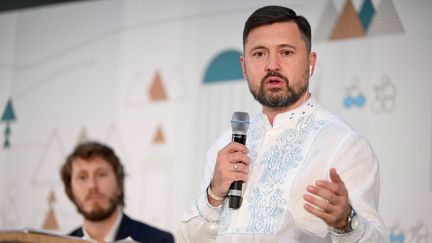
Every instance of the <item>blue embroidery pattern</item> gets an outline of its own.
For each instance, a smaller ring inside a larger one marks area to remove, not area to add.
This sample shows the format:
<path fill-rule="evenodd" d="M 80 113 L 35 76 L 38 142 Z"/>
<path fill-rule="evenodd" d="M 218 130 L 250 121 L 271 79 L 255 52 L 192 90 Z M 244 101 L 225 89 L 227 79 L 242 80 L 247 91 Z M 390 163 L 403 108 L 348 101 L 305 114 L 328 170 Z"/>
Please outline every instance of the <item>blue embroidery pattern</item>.
<path fill-rule="evenodd" d="M 249 153 L 250 163 L 251 167 L 256 159 L 257 155 L 257 144 L 260 139 L 262 139 L 265 132 L 264 126 L 262 126 L 262 119 L 260 119 L 255 122 L 252 122 L 252 124 L 248 131 L 248 135 L 247 146 L 249 149 Z"/>
<path fill-rule="evenodd" d="M 269 151 L 265 152 L 261 161 L 263 167 L 263 171 L 257 183 L 251 193 L 248 203 L 248 209 L 251 215 L 249 224 L 246 230 L 250 233 L 275 234 L 279 231 L 283 221 L 288 200 L 284 196 L 285 184 L 287 172 L 291 169 L 296 168 L 301 164 L 304 158 L 302 145 L 306 137 L 310 132 L 319 130 L 325 122 L 321 121 L 316 121 L 312 115 L 306 118 L 302 117 L 297 125 L 296 129 L 286 129 L 280 136 L 276 138 L 275 145 L 270 148 Z"/>
<path fill-rule="evenodd" d="M 272 142 L 274 145 L 264 152 L 260 161 L 255 161 L 258 155 L 258 151 L 265 136 L 266 129 L 262 117 L 252 122 L 248 132 L 248 138 L 247 145 L 249 149 L 250 165 L 251 166 L 258 162 L 262 165 L 262 173 L 253 188 L 251 188 L 250 196 L 244 205 L 250 215 L 248 225 L 242 229 L 238 228 L 236 233 L 249 233 L 272 234 L 278 233 L 283 226 L 288 200 L 285 195 L 287 175 L 288 171 L 298 168 L 304 160 L 307 150 L 304 146 L 305 139 L 314 132 L 320 130 L 325 121 L 316 121 L 313 115 L 301 117 L 295 129 L 289 128 L 285 130 Z M 240 211 L 225 207 L 220 219 L 219 230 L 219 234 L 228 233 L 233 217 Z"/>
<path fill-rule="evenodd" d="M 272 184 L 267 184 L 260 188 L 259 187 L 254 189 L 253 192 L 254 197 L 251 197 L 249 202 L 248 209 L 253 216 L 247 228 L 247 232 L 258 232 L 266 234 L 272 234 L 276 233 L 274 228 L 275 223 L 274 221 L 284 214 L 285 210 L 283 206 L 287 205 L 287 200 L 283 198 L 283 191 L 280 189 L 274 189 Z"/>
<path fill-rule="evenodd" d="M 219 232 L 225 232 L 228 230 L 232 215 L 234 212 L 235 211 L 227 206 L 226 205 L 224 212 L 223 210 L 223 214 L 221 215 L 219 227 Z"/>
<path fill-rule="evenodd" d="M 264 135 L 265 130 L 264 126 L 262 124 L 262 118 L 259 117 L 259 118 L 254 119 L 254 121 L 252 121 L 248 131 L 248 140 L 252 140 L 250 141 L 256 140 L 262 138 L 263 133 Z"/>
<path fill-rule="evenodd" d="M 261 139 L 263 138 L 263 133 L 264 135 L 265 130 L 261 123 L 262 123 L 262 120 L 256 120 L 256 122 L 252 121 L 251 126 L 248 131 L 247 138 L 248 136 L 247 143 L 247 147 L 249 148 L 250 166 L 252 166 L 257 156 L 257 142 Z M 226 206 L 220 218 L 219 231 L 220 234 L 224 233 L 228 230 L 231 220 L 231 218 L 235 210 L 232 209 Z"/>

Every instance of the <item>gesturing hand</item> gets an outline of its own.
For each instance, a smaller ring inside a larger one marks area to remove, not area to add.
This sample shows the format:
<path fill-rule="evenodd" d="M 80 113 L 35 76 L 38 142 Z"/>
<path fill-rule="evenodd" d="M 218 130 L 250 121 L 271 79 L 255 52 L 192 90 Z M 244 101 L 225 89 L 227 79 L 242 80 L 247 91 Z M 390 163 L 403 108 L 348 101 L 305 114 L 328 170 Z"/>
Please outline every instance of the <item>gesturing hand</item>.
<path fill-rule="evenodd" d="M 309 185 L 307 188 L 307 192 L 303 197 L 307 203 L 304 204 L 305 210 L 323 220 L 329 226 L 340 229 L 346 226 L 351 209 L 349 202 L 348 192 L 343 182 L 337 172 L 335 168 L 329 170 L 331 182 L 323 180 L 317 180 L 314 185 Z"/>
<path fill-rule="evenodd" d="M 231 142 L 223 148 L 218 152 L 215 167 L 214 174 L 211 182 L 210 187 L 213 193 L 220 197 L 224 197 L 228 194 L 229 188 L 232 182 L 237 181 L 246 181 L 248 176 L 249 168 L 249 158 L 247 154 L 248 150 L 246 146 L 242 144 L 235 142 Z M 216 202 L 209 199 L 210 204 L 217 206 L 223 202 Z"/>

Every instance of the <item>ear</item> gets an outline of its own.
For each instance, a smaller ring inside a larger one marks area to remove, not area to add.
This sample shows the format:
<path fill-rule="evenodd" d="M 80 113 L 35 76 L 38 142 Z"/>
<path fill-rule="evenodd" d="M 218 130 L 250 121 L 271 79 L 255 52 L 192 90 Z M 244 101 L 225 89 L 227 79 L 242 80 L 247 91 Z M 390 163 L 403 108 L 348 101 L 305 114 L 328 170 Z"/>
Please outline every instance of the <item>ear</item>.
<path fill-rule="evenodd" d="M 317 56 L 315 52 L 311 52 L 309 55 L 308 60 L 309 58 L 309 76 L 313 76 L 312 75 L 314 72 Z"/>
<path fill-rule="evenodd" d="M 242 70 L 243 76 L 245 80 L 248 80 L 246 69 L 246 66 L 245 59 L 244 55 L 241 55 L 240 57 L 240 61 Z"/>

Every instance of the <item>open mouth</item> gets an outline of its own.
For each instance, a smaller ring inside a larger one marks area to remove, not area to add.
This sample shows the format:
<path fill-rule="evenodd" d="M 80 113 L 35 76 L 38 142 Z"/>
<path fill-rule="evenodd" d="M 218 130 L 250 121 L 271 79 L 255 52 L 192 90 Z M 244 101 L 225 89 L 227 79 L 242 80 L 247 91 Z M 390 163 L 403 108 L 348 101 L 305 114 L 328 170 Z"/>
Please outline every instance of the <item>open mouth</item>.
<path fill-rule="evenodd" d="M 276 77 L 270 77 L 268 78 L 267 78 L 265 82 L 266 86 L 271 87 L 269 88 L 280 87 L 285 86 L 285 81 L 283 79 Z"/>

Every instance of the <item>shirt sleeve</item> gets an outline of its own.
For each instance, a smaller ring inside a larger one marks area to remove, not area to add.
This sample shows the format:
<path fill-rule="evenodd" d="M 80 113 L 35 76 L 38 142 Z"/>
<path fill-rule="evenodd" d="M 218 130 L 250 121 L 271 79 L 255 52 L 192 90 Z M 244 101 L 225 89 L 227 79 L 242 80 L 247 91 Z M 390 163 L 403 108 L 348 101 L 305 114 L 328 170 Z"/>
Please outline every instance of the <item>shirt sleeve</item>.
<path fill-rule="evenodd" d="M 377 159 L 369 143 L 361 136 L 357 133 L 348 133 L 341 141 L 335 152 L 333 163 L 333 167 L 335 167 L 340 175 L 348 191 L 351 204 L 357 214 L 359 221 L 358 227 L 352 232 L 345 234 L 339 234 L 329 231 L 333 242 L 341 243 L 350 242 L 389 242 L 388 233 L 385 227 L 382 219 L 378 212 L 379 195 L 380 191 L 379 166 Z"/>
<path fill-rule="evenodd" d="M 213 207 L 208 201 L 206 189 L 210 183 L 213 175 L 217 154 L 219 150 L 229 143 L 230 139 L 230 132 L 228 129 L 216 142 L 216 143 L 212 145 L 207 154 L 207 162 L 204 171 L 204 178 L 201 184 L 199 197 L 192 205 L 188 211 L 183 215 L 183 219 L 178 234 L 177 239 L 180 243 L 199 242 L 214 242 L 217 236 L 220 216 L 225 206 L 225 202 L 218 207 Z"/>

